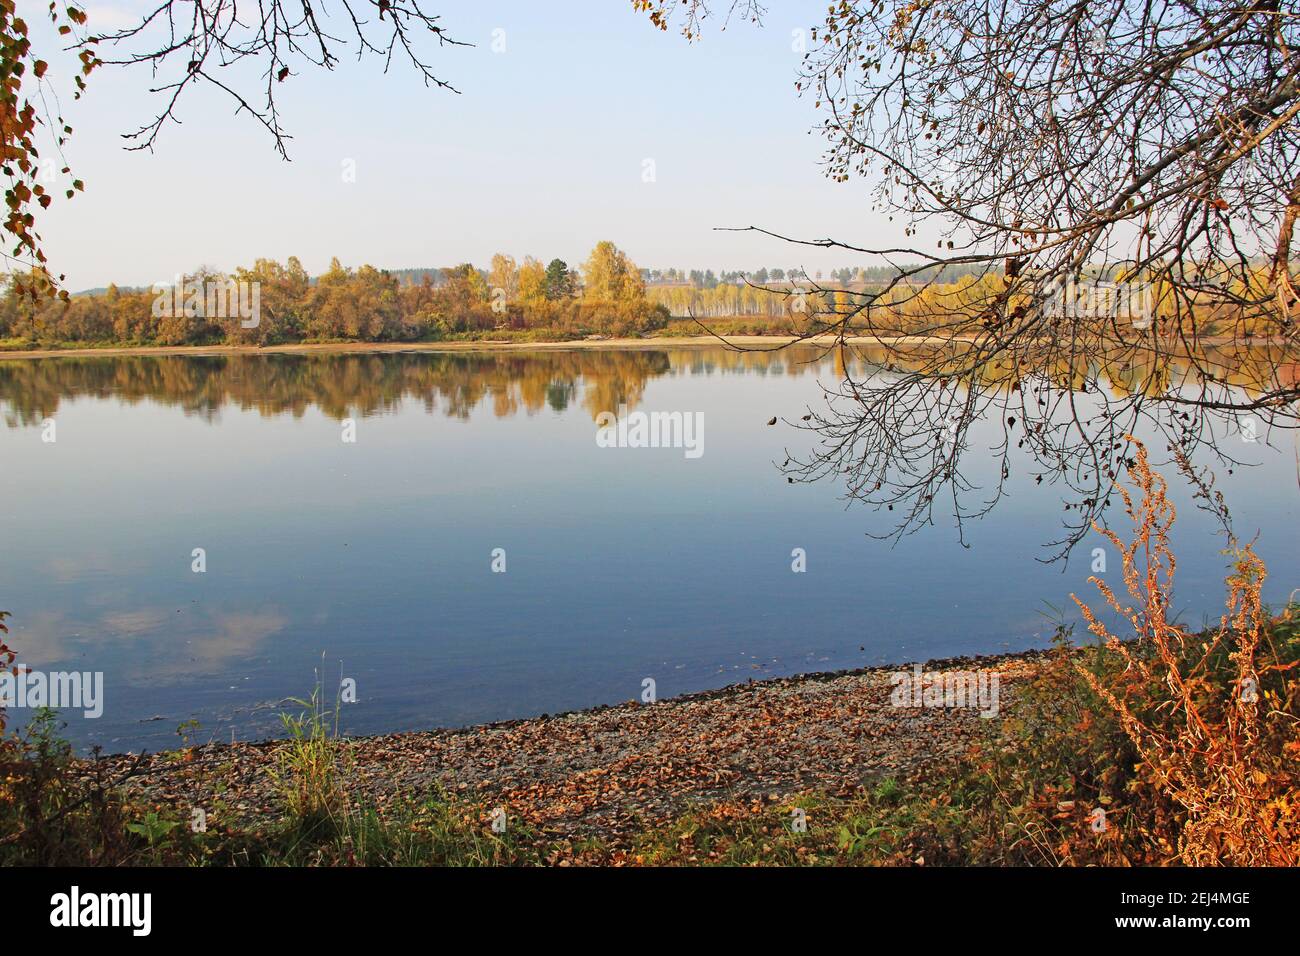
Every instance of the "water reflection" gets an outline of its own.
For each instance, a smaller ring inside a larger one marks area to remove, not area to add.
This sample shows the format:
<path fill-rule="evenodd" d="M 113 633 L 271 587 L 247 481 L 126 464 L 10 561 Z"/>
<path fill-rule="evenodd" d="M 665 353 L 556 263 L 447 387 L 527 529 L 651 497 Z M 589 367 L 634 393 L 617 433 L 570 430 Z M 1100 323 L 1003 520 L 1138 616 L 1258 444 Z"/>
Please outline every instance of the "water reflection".
<path fill-rule="evenodd" d="M 932 365 L 938 353 L 957 368 L 963 363 L 963 347 L 914 346 L 887 350 L 860 344 L 844 350 L 805 345 L 781 351 L 734 351 L 718 348 L 503 351 L 117 356 L 63 358 L 51 360 L 0 360 L 0 404 L 8 427 L 32 426 L 57 415 L 62 401 L 85 397 L 134 403 L 151 401 L 182 409 L 186 414 L 213 421 L 226 406 L 270 415 L 302 415 L 311 407 L 334 419 L 382 414 L 406 399 L 422 403 L 426 411 L 466 420 L 481 405 L 500 418 L 549 408 L 560 413 L 576 402 L 593 418 L 624 403 L 634 409 L 641 404 L 648 381 L 671 375 L 752 375 L 797 378 L 821 374 L 865 376 L 888 365 L 893 371 Z M 1059 387 L 1079 386 L 1088 376 L 1102 379 L 1114 395 L 1162 393 L 1176 387 L 1183 364 L 1125 349 L 1112 360 L 1073 369 L 1063 362 L 1037 371 Z M 1203 348 L 1196 358 L 1202 366 L 1222 369 L 1218 380 L 1250 395 L 1272 381 L 1300 381 L 1300 368 L 1276 365 L 1268 348 Z M 1010 388 L 1024 374 L 1024 369 L 990 365 L 981 384 L 996 391 Z"/>

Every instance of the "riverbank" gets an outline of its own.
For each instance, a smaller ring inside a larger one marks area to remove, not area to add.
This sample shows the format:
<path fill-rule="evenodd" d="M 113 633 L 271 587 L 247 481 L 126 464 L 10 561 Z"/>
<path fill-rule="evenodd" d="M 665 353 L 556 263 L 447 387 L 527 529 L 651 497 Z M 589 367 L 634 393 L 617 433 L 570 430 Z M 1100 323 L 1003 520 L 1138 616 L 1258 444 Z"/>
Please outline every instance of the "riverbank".
<path fill-rule="evenodd" d="M 995 723 L 973 706 L 894 706 L 895 674 L 914 672 L 905 665 L 752 682 L 647 704 L 638 702 L 458 729 L 339 739 L 336 756 L 341 787 L 349 802 L 384 814 L 408 803 L 448 798 L 488 815 L 498 808 L 543 845 L 594 840 L 606 848 L 628 849 L 643 832 L 666 826 L 686 814 L 723 803 L 770 805 L 810 792 L 845 800 L 885 780 L 911 781 L 944 776 Z M 287 810 L 276 772 L 295 749 L 292 741 L 203 745 L 186 751 L 105 758 L 98 771 L 110 777 L 132 773 L 125 786 L 131 795 L 186 819 L 200 808 L 209 827 L 240 831 L 272 828 Z M 1049 652 L 1035 651 L 1013 655 L 951 659 L 925 664 L 924 673 L 934 681 L 978 671 L 997 675 L 994 710 L 1001 715 L 1023 681 L 1037 673 Z"/>
<path fill-rule="evenodd" d="M 109 356 L 182 355 L 198 356 L 268 354 L 457 352 L 461 351 L 622 350 L 678 348 L 713 348 L 724 345 L 740 349 L 781 348 L 799 341 L 794 335 L 754 335 L 720 336 L 701 335 L 627 338 L 590 338 L 546 341 L 481 339 L 464 341 L 299 343 L 267 346 L 224 345 L 202 346 L 111 346 L 92 348 L 49 348 L 0 351 L 0 360 Z M 942 344 L 953 340 L 919 336 L 849 337 L 844 341 L 856 345 L 889 344 L 898 345 L 935 343 Z M 801 341 L 811 345 L 826 347 L 835 344 L 834 336 L 827 335 Z"/>
<path fill-rule="evenodd" d="M 0 347 L 0 361 L 52 358 L 171 355 L 206 356 L 268 354 L 400 353 L 490 351 L 607 350 L 641 350 L 731 347 L 740 350 L 780 349 L 796 343 L 825 348 L 835 346 L 839 340 L 832 333 L 805 339 L 790 335 L 745 335 L 644 336 L 627 338 L 596 336 L 583 338 L 547 340 L 486 338 L 469 340 L 401 342 L 368 342 L 352 341 L 266 345 L 131 346 L 14 348 Z M 845 336 L 844 344 L 861 347 L 880 346 L 894 347 L 927 345 L 946 346 L 974 340 L 955 336 L 879 335 Z M 1257 338 L 1244 343 L 1227 336 L 1202 336 L 1195 344 L 1207 348 L 1237 345 L 1255 349 L 1285 343 L 1283 338 Z M 1186 342 L 1168 342 L 1171 353 L 1186 349 Z M 1131 342 L 1127 345 L 1141 347 L 1141 343 Z"/>
<path fill-rule="evenodd" d="M 1065 628 L 1048 651 L 928 662 L 922 673 L 946 692 L 956 678 L 998 675 L 997 696 L 978 706 L 910 697 L 900 679 L 917 671 L 907 665 L 771 679 L 648 704 L 638 702 L 460 729 L 341 739 L 330 734 L 328 718 L 295 725 L 289 712 L 290 740 L 198 746 L 157 754 L 79 760 L 47 733 L 7 743 L 10 759 L 0 762 L 0 863 L 8 865 L 329 866 L 596 865 L 1160 866 L 1178 864 L 1296 865 L 1297 720 L 1300 606 L 1264 614 L 1255 588 L 1244 595 L 1252 627 L 1228 640 L 1218 628 L 1158 648 L 1150 642 L 1073 645 Z M 1258 698 L 1271 706 L 1241 710 L 1238 645 L 1254 647 Z M 1123 714 L 1142 714 L 1144 749 L 1138 749 Z M 1209 737 L 1186 740 L 1189 713 Z M 1170 694 L 1174 673 L 1197 677 Z M 1227 741 L 1206 758 L 1204 739 Z M 1167 767 L 1178 768 L 1177 790 L 1170 789 Z M 1234 790 L 1214 804 L 1228 779 Z"/>

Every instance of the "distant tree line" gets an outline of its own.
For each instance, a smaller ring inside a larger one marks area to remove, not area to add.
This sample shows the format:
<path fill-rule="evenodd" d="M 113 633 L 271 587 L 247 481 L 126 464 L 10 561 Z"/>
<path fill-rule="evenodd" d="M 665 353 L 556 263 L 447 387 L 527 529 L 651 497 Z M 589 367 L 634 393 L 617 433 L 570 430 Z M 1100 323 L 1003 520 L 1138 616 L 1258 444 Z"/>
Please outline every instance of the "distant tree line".
<path fill-rule="evenodd" d="M 326 273 L 312 279 L 295 256 L 283 263 L 264 258 L 228 274 L 205 269 L 151 289 L 122 289 L 112 285 L 100 293 L 63 300 L 22 295 L 21 285 L 33 276 L 11 276 L 0 302 L 0 338 L 8 342 L 155 345 L 218 344 L 275 344 L 306 341 L 419 341 L 533 330 L 570 338 L 587 334 L 632 335 L 662 328 L 670 316 L 666 309 L 648 300 L 640 271 L 612 242 L 602 241 L 577 271 L 558 258 L 545 265 L 529 256 L 521 263 L 498 253 L 486 271 L 467 263 L 436 270 L 406 270 L 410 276 L 365 265 L 351 270 L 334 259 Z"/>
<path fill-rule="evenodd" d="M 843 288 L 882 285 L 895 281 L 903 274 L 903 268 L 891 266 L 847 266 L 825 272 L 818 270 L 810 272 L 799 265 L 788 269 L 763 267 L 756 270 L 720 270 L 716 273 L 711 269 L 641 269 L 643 279 L 648 286 L 661 285 L 686 285 L 701 289 L 712 289 L 722 285 L 741 286 L 751 284 L 762 286 L 798 285 L 815 281 L 819 283 L 832 282 Z M 968 275 L 979 275 L 979 271 L 969 266 L 950 264 L 917 270 L 915 266 L 908 267 L 913 276 L 942 281 L 953 281 Z"/>

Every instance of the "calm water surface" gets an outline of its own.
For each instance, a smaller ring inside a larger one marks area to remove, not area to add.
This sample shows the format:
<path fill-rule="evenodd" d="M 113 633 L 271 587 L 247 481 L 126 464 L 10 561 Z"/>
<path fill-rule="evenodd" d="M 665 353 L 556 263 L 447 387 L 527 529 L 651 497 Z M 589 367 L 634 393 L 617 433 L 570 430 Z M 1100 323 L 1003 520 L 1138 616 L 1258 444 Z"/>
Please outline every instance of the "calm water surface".
<path fill-rule="evenodd" d="M 341 674 L 356 680 L 360 700 L 342 709 L 345 731 L 371 733 L 467 724 L 629 700 L 651 676 L 661 697 L 770 676 L 1043 645 L 1054 629 L 1042 612 L 1088 590 L 1090 539 L 1067 567 L 1039 563 L 1061 530 L 1062 498 L 1014 469 L 1008 498 L 959 545 L 951 527 L 930 528 L 895 545 L 868 537 L 891 529 L 890 515 L 845 506 L 833 484 L 789 485 L 773 464 L 811 447 L 812 436 L 767 419 L 799 416 L 836 379 L 833 366 L 810 352 L 765 355 L 650 349 L 633 351 L 125 357 L 0 362 L 0 486 L 7 504 L 0 521 L 0 608 L 12 611 L 10 642 L 34 669 L 103 671 L 106 709 L 97 721 L 66 714 L 70 739 L 115 750 L 171 747 L 180 723 L 197 719 L 199 740 L 275 736 L 282 700 L 309 694 L 322 666 L 331 696 Z M 1300 580 L 1295 462 L 1288 444 L 1244 446 L 1240 454 L 1259 465 L 1221 478 L 1243 537 L 1260 532 L 1258 548 L 1272 571 L 1266 596 L 1279 603 Z M 1178 606 L 1192 623 L 1217 612 L 1225 567 L 1211 523 L 1180 492 Z M 624 402 L 636 410 L 704 413 L 703 455 L 689 460 L 680 449 L 599 448 L 594 418 Z M 807 552 L 807 573 L 790 571 L 795 547 Z M 193 549 L 205 548 L 207 572 L 192 572 Z M 356 443 L 340 440 L 346 418 L 356 420 Z M 490 569 L 496 548 L 506 551 L 506 574 Z M 53 418 L 58 441 L 42 442 L 43 421 Z"/>

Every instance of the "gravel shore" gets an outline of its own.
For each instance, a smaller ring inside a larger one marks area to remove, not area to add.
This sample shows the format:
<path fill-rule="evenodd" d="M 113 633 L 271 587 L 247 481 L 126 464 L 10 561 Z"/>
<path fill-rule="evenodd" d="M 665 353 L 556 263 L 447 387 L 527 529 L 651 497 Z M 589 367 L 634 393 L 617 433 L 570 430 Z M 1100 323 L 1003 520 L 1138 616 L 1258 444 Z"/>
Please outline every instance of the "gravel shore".
<path fill-rule="evenodd" d="M 814 674 L 752 682 L 648 704 L 629 703 L 569 713 L 447 730 L 352 738 L 340 741 L 343 783 L 352 797 L 381 809 L 395 800 L 451 795 L 484 807 L 500 807 L 550 839 L 597 837 L 613 844 L 647 827 L 665 824 L 693 807 L 719 800 L 776 800 L 790 794 L 814 791 L 841 798 L 885 777 L 908 779 L 945 769 L 993 724 L 973 708 L 893 706 L 891 676 L 913 667 L 909 664 L 845 672 Z M 126 786 L 147 800 L 187 811 L 203 807 L 210 826 L 255 826 L 272 819 L 282 810 L 272 775 L 282 741 L 209 745 L 186 751 L 103 758 L 109 774 L 136 768 Z M 923 668 L 927 675 L 983 670 L 998 674 L 1002 709 L 1015 697 L 1016 685 L 1037 670 L 1047 652 L 1033 651 L 1020 654 L 931 661 Z"/>

